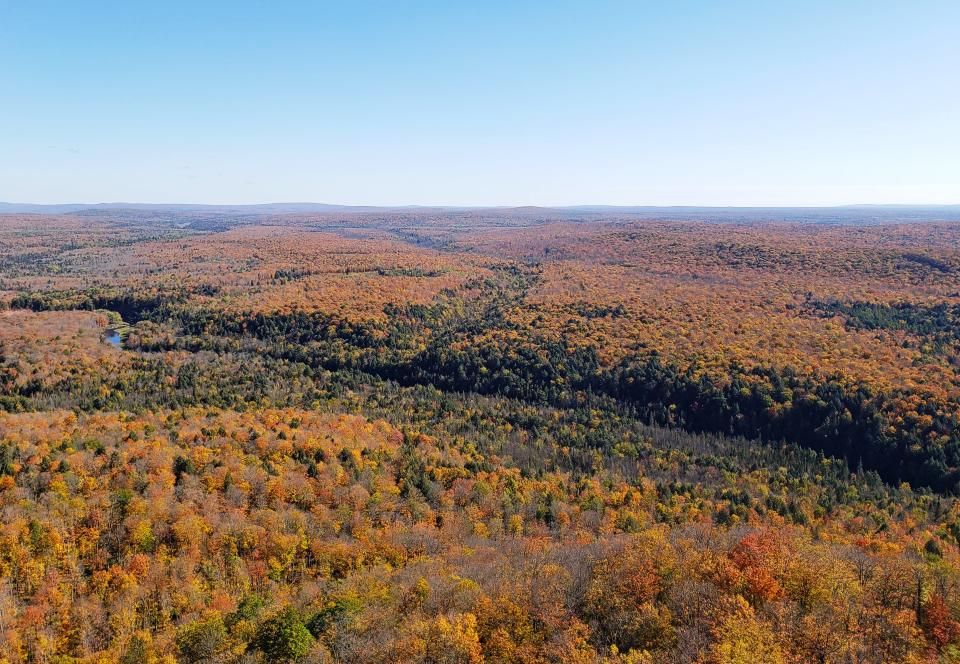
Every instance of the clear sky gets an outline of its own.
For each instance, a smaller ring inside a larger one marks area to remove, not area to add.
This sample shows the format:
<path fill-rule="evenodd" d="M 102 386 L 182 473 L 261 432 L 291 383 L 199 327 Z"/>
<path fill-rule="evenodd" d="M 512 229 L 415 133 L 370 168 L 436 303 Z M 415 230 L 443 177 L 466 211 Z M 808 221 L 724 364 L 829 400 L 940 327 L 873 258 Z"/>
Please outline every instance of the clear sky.
<path fill-rule="evenodd" d="M 89 1 L 0 0 L 0 200 L 38 203 L 106 201 L 224 203 L 303 201 L 354 204 L 564 205 L 568 204 L 815 205 L 857 203 L 960 203 L 960 0 L 548 1 L 397 2 Z"/>

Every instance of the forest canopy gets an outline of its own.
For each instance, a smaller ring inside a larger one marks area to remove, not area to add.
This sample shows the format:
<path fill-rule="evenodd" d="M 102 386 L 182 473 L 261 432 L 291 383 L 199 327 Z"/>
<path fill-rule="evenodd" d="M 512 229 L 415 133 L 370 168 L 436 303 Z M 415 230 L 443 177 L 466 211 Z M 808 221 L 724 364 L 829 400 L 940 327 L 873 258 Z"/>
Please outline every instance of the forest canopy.
<path fill-rule="evenodd" d="M 168 225 L 132 212 L 73 217 L 0 216 L 0 661 L 73 663 L 274 662 L 934 662 L 960 659 L 960 335 L 960 225 L 640 220 L 619 215 L 559 215 L 504 211 L 493 215 L 432 212 L 182 218 Z"/>

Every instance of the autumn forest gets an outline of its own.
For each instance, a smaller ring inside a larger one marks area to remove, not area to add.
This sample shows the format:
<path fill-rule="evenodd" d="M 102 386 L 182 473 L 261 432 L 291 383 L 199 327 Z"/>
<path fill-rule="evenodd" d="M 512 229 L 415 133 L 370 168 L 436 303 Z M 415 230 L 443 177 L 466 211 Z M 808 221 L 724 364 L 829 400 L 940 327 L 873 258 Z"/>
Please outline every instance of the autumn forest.
<path fill-rule="evenodd" d="M 0 660 L 3 664 L 356 663 L 857 664 L 960 661 L 960 216 L 920 210 L 769 211 L 424 209 L 312 212 L 97 209 L 63 214 L 0 214 Z"/>

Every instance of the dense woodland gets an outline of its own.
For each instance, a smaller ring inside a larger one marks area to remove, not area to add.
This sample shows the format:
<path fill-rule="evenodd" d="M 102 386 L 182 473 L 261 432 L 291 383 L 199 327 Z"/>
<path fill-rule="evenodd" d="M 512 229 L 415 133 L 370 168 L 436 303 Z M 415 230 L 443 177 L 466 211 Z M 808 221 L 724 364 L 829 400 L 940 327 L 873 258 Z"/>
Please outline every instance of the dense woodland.
<path fill-rule="evenodd" d="M 522 210 L 496 212 L 230 216 L 108 214 L 0 217 L 0 662 L 531 662 L 960 662 L 960 222 L 663 220 Z"/>

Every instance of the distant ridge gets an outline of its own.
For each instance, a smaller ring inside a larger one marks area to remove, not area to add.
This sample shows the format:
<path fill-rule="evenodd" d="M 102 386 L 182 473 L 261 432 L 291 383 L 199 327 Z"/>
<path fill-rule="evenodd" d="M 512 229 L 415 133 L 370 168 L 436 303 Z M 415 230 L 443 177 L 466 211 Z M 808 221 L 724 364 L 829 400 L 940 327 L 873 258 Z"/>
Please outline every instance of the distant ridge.
<path fill-rule="evenodd" d="M 0 213 L 67 214 L 90 210 L 128 210 L 174 212 L 208 212 L 228 214 L 271 214 L 325 212 L 360 212 L 387 209 L 370 206 L 352 206 L 302 202 L 237 205 L 191 204 L 158 204 L 121 202 L 86 204 L 81 203 L 69 204 L 37 204 L 0 202 Z"/>
<path fill-rule="evenodd" d="M 109 210 L 125 210 L 167 212 L 195 212 L 229 214 L 264 214 L 351 213 L 424 210 L 431 211 L 503 210 L 518 213 L 530 213 L 547 211 L 634 214 L 644 215 L 659 214 L 670 216 L 683 215 L 735 216 L 742 214 L 754 215 L 787 211 L 821 214 L 846 211 L 888 213 L 901 213 L 917 212 L 926 215 L 944 214 L 952 218 L 960 215 L 960 205 L 858 204 L 835 206 L 682 206 L 577 205 L 569 206 L 439 206 L 417 205 L 382 206 L 345 205 L 305 202 L 290 202 L 230 205 L 202 204 L 129 203 L 125 202 L 93 203 L 42 204 L 0 202 L 0 214 L 68 214 L 86 211 Z"/>

